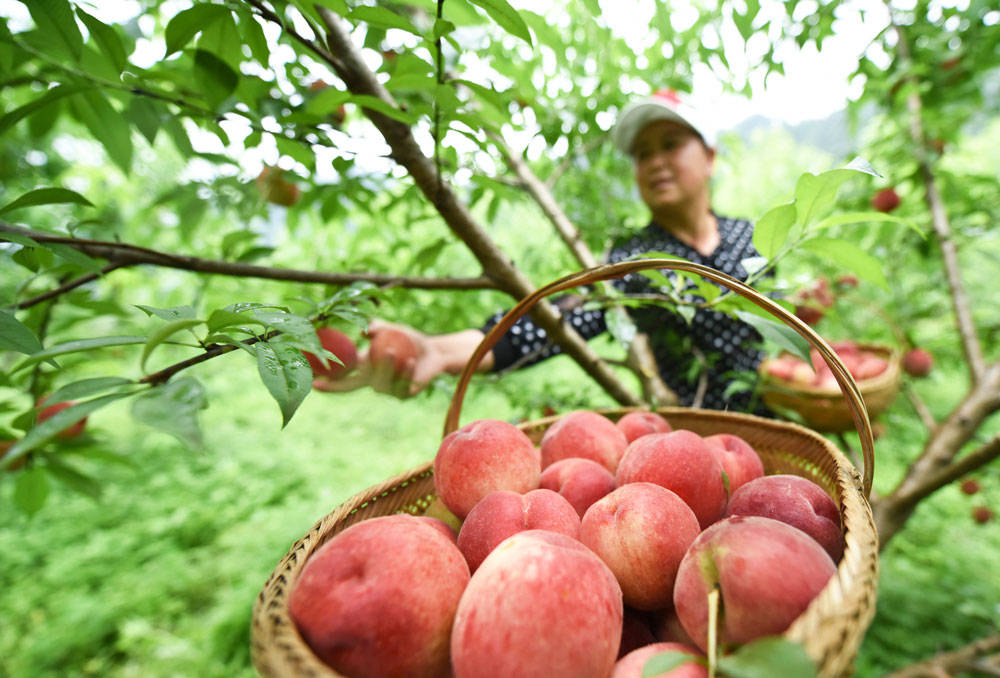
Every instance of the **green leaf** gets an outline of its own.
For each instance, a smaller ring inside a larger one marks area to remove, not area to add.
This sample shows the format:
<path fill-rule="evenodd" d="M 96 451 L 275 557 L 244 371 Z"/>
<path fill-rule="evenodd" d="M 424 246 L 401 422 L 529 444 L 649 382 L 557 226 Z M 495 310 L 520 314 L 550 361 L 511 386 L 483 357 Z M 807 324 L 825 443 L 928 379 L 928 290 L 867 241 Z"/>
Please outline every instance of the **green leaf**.
<path fill-rule="evenodd" d="M 346 18 L 353 21 L 364 22 L 375 27 L 387 29 L 398 29 L 423 37 L 408 19 L 385 8 L 374 6 L 356 6 Z"/>
<path fill-rule="evenodd" d="M 172 435 L 191 448 L 199 448 L 202 444 L 202 437 L 197 412 L 208 407 L 204 387 L 193 377 L 182 377 L 150 390 L 136 398 L 131 409 L 133 418 L 139 421 Z"/>
<path fill-rule="evenodd" d="M 18 473 L 15 482 L 13 494 L 13 500 L 16 507 L 26 515 L 31 516 L 38 512 L 44 505 L 49 494 L 49 484 L 47 476 L 44 470 L 37 465 Z"/>
<path fill-rule="evenodd" d="M 260 24 L 255 19 L 252 13 L 243 7 L 238 7 L 236 11 L 239 17 L 239 27 L 243 42 L 248 46 L 254 59 L 264 66 L 268 66 L 270 53 L 266 38 Z"/>
<path fill-rule="evenodd" d="M 314 327 L 308 318 L 282 311 L 275 311 L 264 309 L 257 309 L 250 312 L 252 316 L 263 323 L 268 327 L 279 331 L 286 335 L 286 340 L 293 338 L 298 341 L 317 341 Z"/>
<path fill-rule="evenodd" d="M 456 30 L 456 27 L 454 23 L 445 19 L 436 19 L 432 31 L 432 40 L 436 40 L 441 37 L 447 36 Z"/>
<path fill-rule="evenodd" d="M 755 328 L 761 334 L 763 338 L 790 352 L 808 362 L 810 361 L 810 343 L 795 330 L 785 324 L 745 311 L 737 310 L 733 313 L 739 319 Z"/>
<path fill-rule="evenodd" d="M 72 109 L 77 119 L 85 125 L 91 133 L 104 147 L 111 159 L 124 173 L 128 174 L 131 164 L 133 149 L 131 138 L 131 129 L 124 117 L 115 110 L 101 92 L 96 90 L 88 90 L 77 94 L 70 99 Z"/>
<path fill-rule="evenodd" d="M 82 252 L 66 244 L 60 243 L 45 243 L 41 245 L 52 252 L 67 263 L 71 265 L 92 273 L 98 273 L 101 269 L 101 265 L 94 259 Z"/>
<path fill-rule="evenodd" d="M 195 75 L 201 87 L 201 91 L 206 100 L 213 109 L 218 108 L 235 90 L 239 82 L 237 73 L 224 61 L 214 54 L 202 49 L 196 49 L 194 54 L 195 68 Z"/>
<path fill-rule="evenodd" d="M 15 371 L 47 359 L 57 356 L 77 352 L 93 350 L 99 348 L 136 344 L 142 344 L 146 342 L 146 337 L 130 336 L 110 336 L 91 339 L 76 340 L 67 342 L 33 353 L 15 367 Z"/>
<path fill-rule="evenodd" d="M 100 498 L 102 491 L 100 483 L 94 478 L 82 472 L 55 455 L 47 455 L 45 467 L 51 475 L 71 489 L 75 491 L 88 496 L 95 500 Z"/>
<path fill-rule="evenodd" d="M 314 3 L 327 8 L 342 16 L 346 16 L 349 12 L 349 8 L 344 0 L 320 0 Z"/>
<path fill-rule="evenodd" d="M 772 208 L 762 216 L 755 226 L 753 234 L 753 245 L 761 255 L 769 260 L 774 258 L 787 241 L 792 226 L 795 222 L 796 216 L 796 208 L 794 204 L 786 204 Z"/>
<path fill-rule="evenodd" d="M 59 412 L 28 430 L 23 438 L 10 448 L 7 455 L 0 461 L 0 465 L 5 467 L 28 452 L 51 440 L 58 434 L 93 412 L 117 400 L 132 395 L 131 393 L 115 393 L 96 398 L 73 405 Z"/>
<path fill-rule="evenodd" d="M 87 28 L 91 37 L 96 43 L 118 73 L 124 71 L 128 62 L 124 46 L 119 36 L 112 27 L 107 25 L 78 7 L 75 11 Z"/>
<path fill-rule="evenodd" d="M 881 178 L 883 176 L 877 172 L 866 159 L 859 156 L 854 158 L 846 165 L 844 169 L 865 173 L 877 178 Z"/>
<path fill-rule="evenodd" d="M 484 9 L 491 18 L 506 31 L 532 45 L 532 40 L 527 25 L 515 9 L 505 0 L 468 0 L 472 3 Z"/>
<path fill-rule="evenodd" d="M 652 656 L 645 662 L 641 675 L 644 678 L 653 678 L 669 672 L 683 664 L 694 661 L 699 662 L 699 658 L 693 654 L 674 650 L 670 650 L 658 653 Z"/>
<path fill-rule="evenodd" d="M 177 13 L 168 23 L 165 30 L 166 53 L 165 51 L 164 58 L 185 47 L 195 35 L 220 17 L 230 14 L 230 10 L 223 5 L 203 3 Z"/>
<path fill-rule="evenodd" d="M 286 426 L 303 400 L 310 391 L 312 383 L 312 372 L 302 352 L 296 347 L 278 340 L 267 342 L 261 342 L 255 345 L 258 369 L 261 380 L 278 404 L 282 414 L 282 427 Z"/>
<path fill-rule="evenodd" d="M 888 284 L 883 273 L 880 261 L 853 243 L 841 239 L 816 237 L 805 241 L 801 244 L 802 249 L 811 251 L 843 268 L 856 274 L 859 278 L 876 284 L 888 291 Z"/>
<path fill-rule="evenodd" d="M 164 342 L 177 332 L 202 324 L 204 322 L 200 319 L 192 319 L 181 319 L 169 322 L 159 328 L 150 335 L 144 347 L 140 362 L 140 368 L 144 370 L 147 359 L 155 348 Z"/>
<path fill-rule="evenodd" d="M 147 314 L 148 317 L 155 316 L 167 321 L 172 321 L 184 319 L 194 319 L 196 315 L 195 309 L 189 305 L 184 305 L 167 308 L 160 308 L 136 304 L 135 306 Z"/>
<path fill-rule="evenodd" d="M 228 65 L 234 72 L 238 72 L 243 59 L 241 35 L 231 12 L 220 17 L 203 28 L 197 43 L 198 49 L 208 51 Z"/>
<path fill-rule="evenodd" d="M 772 678 L 777 675 L 786 678 L 814 678 L 817 674 L 816 666 L 801 645 L 780 637 L 763 637 L 741 646 L 731 654 L 720 657 L 717 668 L 729 678 Z"/>
<path fill-rule="evenodd" d="M 832 203 L 839 188 L 852 174 L 851 170 L 839 169 L 829 171 L 816 175 L 807 172 L 800 176 L 795 189 L 795 205 L 797 212 L 797 220 L 803 227 L 807 227 L 816 216 L 820 210 Z"/>
<path fill-rule="evenodd" d="M 76 23 L 70 3 L 66 0 L 22 0 L 27 6 L 40 34 L 46 36 L 46 46 L 64 57 L 74 60 L 79 59 L 83 46 L 83 37 Z"/>
<path fill-rule="evenodd" d="M 91 88 L 89 86 L 69 85 L 60 85 L 46 91 L 44 95 L 27 103 L 0 117 L 0 135 L 22 119 L 66 97 Z"/>
<path fill-rule="evenodd" d="M 11 350 L 30 355 L 39 351 L 43 348 L 41 343 L 35 334 L 26 326 L 16 319 L 13 314 L 0 310 L 0 349 Z"/>
<path fill-rule="evenodd" d="M 64 385 L 51 394 L 47 399 L 52 402 L 59 402 L 71 400 L 78 400 L 98 393 L 136 383 L 131 380 L 120 377 L 98 377 L 81 380 Z"/>
<path fill-rule="evenodd" d="M 94 206 L 91 202 L 77 192 L 67 189 L 55 187 L 33 189 L 0 208 L 0 214 L 27 207 L 50 204 L 61 204 L 72 203 L 87 206 Z"/>
<path fill-rule="evenodd" d="M 897 216 L 874 211 L 863 211 L 861 212 L 851 212 L 835 214 L 822 220 L 813 228 L 816 231 L 837 226 L 860 223 L 883 222 L 895 223 L 911 229 L 923 238 L 927 237 L 927 232 L 911 220 Z"/>

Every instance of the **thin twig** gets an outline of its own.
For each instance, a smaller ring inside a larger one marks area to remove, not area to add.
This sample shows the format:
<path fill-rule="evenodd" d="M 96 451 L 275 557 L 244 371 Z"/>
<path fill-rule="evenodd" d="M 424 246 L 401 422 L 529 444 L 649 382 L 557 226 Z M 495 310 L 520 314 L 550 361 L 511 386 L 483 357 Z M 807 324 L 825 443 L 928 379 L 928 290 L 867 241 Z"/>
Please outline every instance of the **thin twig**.
<path fill-rule="evenodd" d="M 1000 634 L 995 634 L 980 639 L 959 649 L 940 653 L 887 675 L 883 678 L 933 678 L 937 676 L 951 676 L 963 671 L 976 670 L 981 659 L 996 654 L 1000 651 Z M 978 670 L 989 675 L 998 675 L 984 670 L 995 671 L 997 665 L 983 664 L 983 668 Z"/>
<path fill-rule="evenodd" d="M 127 265 L 123 263 L 114 263 L 103 266 L 99 273 L 89 273 L 64 283 L 53 289 L 45 292 L 16 304 L 15 308 L 19 310 L 26 309 L 53 298 L 57 297 L 103 276 L 112 271 Z"/>
<path fill-rule="evenodd" d="M 933 431 L 938 424 L 930 410 L 926 404 L 909 384 L 904 383 L 902 387 L 904 393 L 914 408 L 918 416 L 928 431 Z"/>

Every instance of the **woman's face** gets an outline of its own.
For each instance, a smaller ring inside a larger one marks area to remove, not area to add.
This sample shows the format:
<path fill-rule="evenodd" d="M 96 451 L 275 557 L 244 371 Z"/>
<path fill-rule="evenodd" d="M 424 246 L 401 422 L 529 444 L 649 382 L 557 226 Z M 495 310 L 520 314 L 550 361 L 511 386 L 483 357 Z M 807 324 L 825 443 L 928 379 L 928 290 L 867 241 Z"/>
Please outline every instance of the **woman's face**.
<path fill-rule="evenodd" d="M 636 179 L 641 197 L 654 214 L 661 211 L 676 211 L 701 201 L 708 202 L 709 184 L 714 164 L 714 150 L 707 147 L 692 129 L 677 122 L 661 120 L 649 124 L 639 133 L 633 146 L 633 155 Z"/>

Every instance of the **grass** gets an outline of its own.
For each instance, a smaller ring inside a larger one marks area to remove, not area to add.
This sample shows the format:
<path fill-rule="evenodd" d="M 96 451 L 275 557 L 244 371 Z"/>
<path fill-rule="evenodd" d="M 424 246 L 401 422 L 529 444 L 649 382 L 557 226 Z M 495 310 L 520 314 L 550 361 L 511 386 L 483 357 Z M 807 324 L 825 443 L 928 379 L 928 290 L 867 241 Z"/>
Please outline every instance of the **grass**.
<path fill-rule="evenodd" d="M 68 676 L 149 677 L 187 676 L 240 678 L 253 676 L 248 647 L 250 608 L 265 579 L 292 542 L 346 498 L 377 482 L 433 457 L 449 398 L 442 391 L 403 402 L 365 390 L 343 395 L 312 394 L 283 432 L 278 411 L 250 369 L 201 375 L 214 398 L 203 419 L 207 449 L 193 452 L 163 434 L 133 425 L 124 407 L 101 411 L 91 422 L 98 444 L 129 452 L 135 468 L 99 466 L 104 496 L 98 503 L 57 486 L 42 511 L 30 520 L 10 509 L 10 483 L 0 484 L 0 501 L 6 508 L 0 519 L 0 677 L 19 678 Z M 1000 480 L 995 469 L 983 475 L 983 495 L 969 498 L 950 486 L 925 502 L 883 556 L 878 612 L 858 659 L 858 677 L 876 676 L 938 650 L 966 643 L 1000 625 L 1000 581 L 991 575 L 1000 546 L 1000 526 L 974 524 L 968 514 L 972 502 L 1000 506 Z M 549 365 L 504 377 L 504 392 L 527 392 L 544 379 L 556 395 L 594 399 L 594 406 L 609 404 L 586 388 L 578 389 L 574 364 L 558 359 Z M 879 479 L 898 477 L 919 434 L 911 415 L 899 404 L 890 413 L 890 430 L 902 433 L 877 443 Z M 471 390 L 462 419 L 517 417 L 508 400 L 491 387 Z"/>

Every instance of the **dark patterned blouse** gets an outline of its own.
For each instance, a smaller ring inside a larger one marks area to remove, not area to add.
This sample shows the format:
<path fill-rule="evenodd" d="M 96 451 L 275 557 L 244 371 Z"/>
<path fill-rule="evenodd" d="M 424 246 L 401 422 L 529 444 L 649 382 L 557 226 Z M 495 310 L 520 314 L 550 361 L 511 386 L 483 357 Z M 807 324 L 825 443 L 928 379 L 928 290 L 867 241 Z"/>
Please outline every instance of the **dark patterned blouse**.
<path fill-rule="evenodd" d="M 750 407 L 750 393 L 744 390 L 725 394 L 735 372 L 755 372 L 763 356 L 759 346 L 761 337 L 752 327 L 717 311 L 696 308 L 690 325 L 680 314 L 659 306 L 645 306 L 628 310 L 639 331 L 647 333 L 664 382 L 676 392 L 683 405 L 690 405 L 695 398 L 701 373 L 700 363 L 706 367 L 706 387 L 701 407 L 745 412 Z M 615 245 L 608 254 L 608 263 L 616 263 L 648 252 L 664 252 L 713 268 L 743 281 L 748 275 L 740 261 L 759 255 L 752 244 L 753 225 L 746 220 L 718 217 L 720 244 L 712 254 L 703 255 L 680 240 L 654 222 L 632 237 Z M 561 351 L 529 317 L 524 317 L 507 332 L 494 347 L 494 372 L 529 365 L 557 354 Z M 563 309 L 563 317 L 587 340 L 607 330 L 603 310 L 577 306 Z M 623 294 L 648 294 L 657 292 L 649 278 L 637 272 L 612 282 Z M 483 326 L 484 332 L 495 325 L 504 314 L 499 311 Z M 663 271 L 670 277 L 674 271 Z"/>

